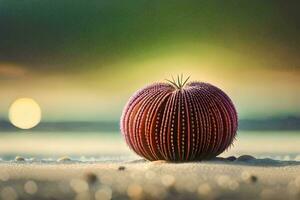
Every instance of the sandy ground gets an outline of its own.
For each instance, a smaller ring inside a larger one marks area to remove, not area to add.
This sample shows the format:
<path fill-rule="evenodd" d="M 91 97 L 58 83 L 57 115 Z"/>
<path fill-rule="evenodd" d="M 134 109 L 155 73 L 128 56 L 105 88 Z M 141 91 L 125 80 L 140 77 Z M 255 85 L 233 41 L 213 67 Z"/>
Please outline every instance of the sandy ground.
<path fill-rule="evenodd" d="M 234 156 L 238 157 L 244 154 L 252 154 L 256 159 L 245 158 L 232 161 L 225 159 L 219 159 L 210 161 L 183 163 L 167 163 L 162 161 L 152 162 L 145 161 L 133 154 L 126 145 L 123 139 L 119 133 L 114 134 L 84 133 L 80 134 L 66 133 L 2 133 L 0 140 L 0 200 L 34 199 L 41 200 L 95 199 L 99 200 L 114 199 L 144 199 L 150 200 L 169 199 L 173 200 L 180 199 L 184 200 L 195 199 L 243 199 L 247 200 L 256 199 L 300 199 L 300 138 L 298 132 L 240 132 L 234 146 L 220 155 L 223 157 Z M 71 156 L 71 161 L 67 158 L 56 159 L 64 155 Z M 21 157 L 14 161 L 16 155 L 24 156 L 25 160 Z"/>
<path fill-rule="evenodd" d="M 250 159 L 245 157 L 234 161 L 220 158 L 216 160 L 210 161 L 183 163 L 170 163 L 163 161 L 150 162 L 140 159 L 129 159 L 125 161 L 116 162 L 108 161 L 97 162 L 93 161 L 87 162 L 71 161 L 66 158 L 59 161 L 32 160 L 22 161 L 2 161 L 0 164 L 0 199 L 61 199 L 65 200 L 70 199 L 98 199 L 102 200 L 111 199 L 180 199 L 184 200 L 195 199 L 300 199 L 300 161 L 278 161 L 270 159 Z"/>

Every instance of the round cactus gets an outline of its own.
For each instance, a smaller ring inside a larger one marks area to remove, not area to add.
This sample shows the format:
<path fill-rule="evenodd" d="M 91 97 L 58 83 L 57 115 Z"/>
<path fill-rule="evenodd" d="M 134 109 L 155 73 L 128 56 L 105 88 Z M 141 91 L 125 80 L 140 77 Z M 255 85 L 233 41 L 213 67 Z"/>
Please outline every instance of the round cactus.
<path fill-rule="evenodd" d="M 199 160 L 208 159 L 217 156 L 231 145 L 236 135 L 238 125 L 237 118 L 237 113 L 233 104 L 229 97 L 220 89 L 210 84 L 201 82 L 193 82 L 187 83 L 188 79 L 184 81 L 178 77 L 176 81 L 174 79 L 168 83 L 155 83 L 136 92 L 130 99 L 124 109 L 120 123 L 122 132 L 129 147 L 139 155 L 151 161 L 156 160 L 182 161 Z"/>

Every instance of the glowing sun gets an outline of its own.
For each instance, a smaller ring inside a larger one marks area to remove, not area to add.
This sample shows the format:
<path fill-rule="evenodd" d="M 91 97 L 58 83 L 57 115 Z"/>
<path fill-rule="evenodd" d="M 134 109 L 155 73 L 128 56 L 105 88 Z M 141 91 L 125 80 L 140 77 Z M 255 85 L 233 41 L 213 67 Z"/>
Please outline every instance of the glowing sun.
<path fill-rule="evenodd" d="M 23 129 L 28 129 L 32 128 L 38 124 L 40 122 L 41 118 L 41 109 L 37 102 L 30 98 L 22 98 L 15 100 L 12 104 L 9 109 L 9 119 L 12 124 L 17 127 Z"/>

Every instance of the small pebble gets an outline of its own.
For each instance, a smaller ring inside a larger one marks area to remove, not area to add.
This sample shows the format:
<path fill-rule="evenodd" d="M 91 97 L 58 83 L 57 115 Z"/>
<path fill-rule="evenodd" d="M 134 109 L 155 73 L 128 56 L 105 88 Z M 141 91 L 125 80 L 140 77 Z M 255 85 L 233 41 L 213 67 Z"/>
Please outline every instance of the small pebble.
<path fill-rule="evenodd" d="M 239 161 L 243 161 L 241 162 L 246 161 L 255 160 L 255 157 L 254 157 L 250 155 L 243 155 L 239 157 L 235 160 Z"/>
<path fill-rule="evenodd" d="M 257 182 L 258 179 L 257 176 L 253 175 L 250 176 L 250 181 L 253 183 Z"/>
<path fill-rule="evenodd" d="M 237 158 L 234 156 L 230 156 L 226 158 L 226 160 L 231 161 L 235 161 Z"/>
<path fill-rule="evenodd" d="M 248 183 L 254 183 L 258 181 L 258 177 L 254 175 L 249 173 L 250 172 L 245 171 L 243 172 L 242 172 L 241 176 L 242 180 Z"/>
<path fill-rule="evenodd" d="M 27 193 L 32 195 L 36 193 L 38 189 L 38 187 L 35 181 L 30 180 L 28 181 L 24 184 L 24 191 Z"/>
<path fill-rule="evenodd" d="M 89 174 L 86 174 L 85 178 L 86 180 L 89 184 L 93 184 L 97 182 L 98 180 L 98 178 L 96 174 L 92 173 L 88 173 Z"/>
<path fill-rule="evenodd" d="M 20 156 L 16 156 L 15 159 L 15 161 L 20 162 L 24 162 L 25 160 L 26 159 Z"/>
<path fill-rule="evenodd" d="M 118 170 L 122 171 L 125 170 L 125 166 L 120 166 L 119 165 Z"/>
<path fill-rule="evenodd" d="M 72 160 L 68 157 L 66 156 L 65 156 L 63 157 L 62 157 L 58 159 L 57 158 L 57 162 L 68 162 Z"/>

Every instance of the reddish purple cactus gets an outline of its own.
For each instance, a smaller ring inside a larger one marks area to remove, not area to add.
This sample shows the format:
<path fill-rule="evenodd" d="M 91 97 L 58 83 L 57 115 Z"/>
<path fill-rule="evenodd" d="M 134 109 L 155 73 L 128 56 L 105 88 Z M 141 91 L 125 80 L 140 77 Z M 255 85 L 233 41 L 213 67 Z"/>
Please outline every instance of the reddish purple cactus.
<path fill-rule="evenodd" d="M 137 91 L 125 106 L 121 120 L 121 130 L 129 147 L 134 150 L 137 154 L 151 161 L 156 160 L 184 161 L 208 159 L 217 156 L 231 145 L 236 135 L 238 125 L 237 118 L 237 113 L 233 104 L 229 97 L 220 89 L 210 84 L 201 82 L 192 82 L 185 85 L 186 81 L 184 83 L 178 78 L 177 84 L 174 79 L 168 83 L 156 83 Z"/>

